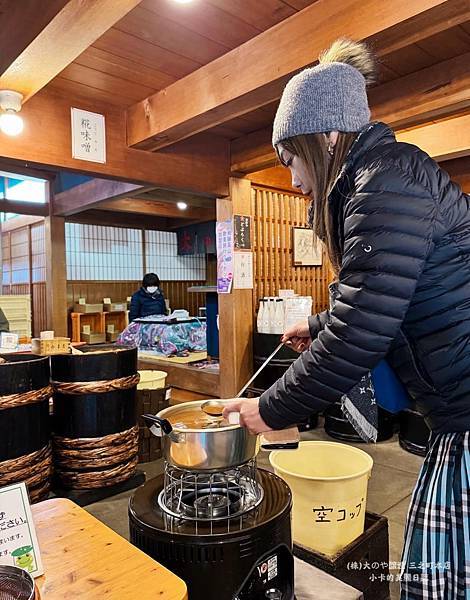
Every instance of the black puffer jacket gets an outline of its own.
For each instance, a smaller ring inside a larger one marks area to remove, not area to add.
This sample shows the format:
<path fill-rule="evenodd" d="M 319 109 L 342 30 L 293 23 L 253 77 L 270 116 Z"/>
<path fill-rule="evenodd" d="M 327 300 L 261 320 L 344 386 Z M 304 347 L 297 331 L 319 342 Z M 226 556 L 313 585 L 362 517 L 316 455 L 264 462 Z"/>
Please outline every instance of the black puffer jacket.
<path fill-rule="evenodd" d="M 267 424 L 275 428 L 302 421 L 311 411 L 322 409 L 346 393 L 385 356 L 432 428 L 435 432 L 470 431 L 470 199 L 427 154 L 414 146 L 397 142 L 391 130 L 380 122 L 364 129 L 353 144 L 342 172 L 333 189 L 330 198 L 342 252 L 342 266 L 339 276 L 339 292 L 334 309 L 310 319 L 313 344 L 295 362 L 282 378 L 261 396 L 260 414 Z"/>

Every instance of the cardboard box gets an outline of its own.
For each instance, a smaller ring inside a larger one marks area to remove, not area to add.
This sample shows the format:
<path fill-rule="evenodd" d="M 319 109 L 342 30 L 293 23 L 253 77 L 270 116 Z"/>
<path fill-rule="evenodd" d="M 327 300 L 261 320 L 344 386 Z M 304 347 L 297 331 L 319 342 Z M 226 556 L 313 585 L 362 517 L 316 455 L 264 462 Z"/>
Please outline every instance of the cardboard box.
<path fill-rule="evenodd" d="M 74 305 L 74 312 L 79 313 L 87 314 L 98 313 L 102 313 L 103 311 L 103 304 L 78 304 L 78 303 Z"/>
<path fill-rule="evenodd" d="M 105 343 L 106 341 L 106 335 L 103 333 L 94 333 L 86 334 L 82 333 L 81 335 L 81 339 L 82 341 L 87 343 L 88 344 L 96 344 Z"/>

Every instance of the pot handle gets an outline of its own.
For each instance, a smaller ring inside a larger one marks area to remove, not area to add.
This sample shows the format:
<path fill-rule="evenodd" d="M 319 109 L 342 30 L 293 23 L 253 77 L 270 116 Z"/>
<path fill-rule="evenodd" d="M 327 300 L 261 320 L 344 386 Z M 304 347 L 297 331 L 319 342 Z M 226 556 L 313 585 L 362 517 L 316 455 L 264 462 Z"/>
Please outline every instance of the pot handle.
<path fill-rule="evenodd" d="M 167 419 L 163 419 L 155 415 L 149 414 L 143 414 L 142 417 L 145 423 L 152 433 L 158 437 L 163 437 L 163 435 L 170 435 L 173 431 L 172 425 Z"/>
<path fill-rule="evenodd" d="M 260 443 L 261 441 L 261 449 L 266 450 L 294 450 L 298 448 L 300 436 L 297 426 L 292 428 L 275 431 L 264 432 L 261 436 Z"/>

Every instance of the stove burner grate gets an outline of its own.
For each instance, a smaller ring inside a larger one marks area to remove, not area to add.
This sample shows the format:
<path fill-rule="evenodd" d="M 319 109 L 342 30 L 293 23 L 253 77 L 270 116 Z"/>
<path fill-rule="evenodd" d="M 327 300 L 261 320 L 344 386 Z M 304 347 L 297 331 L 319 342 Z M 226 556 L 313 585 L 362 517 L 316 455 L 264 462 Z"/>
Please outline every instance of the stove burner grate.
<path fill-rule="evenodd" d="M 215 473 L 201 473 L 179 469 L 168 464 L 165 465 L 164 486 L 158 497 L 158 505 L 168 514 L 177 518 L 201 521 L 212 521 L 237 517 L 251 510 L 261 503 L 263 496 L 263 491 L 256 479 L 256 461 L 250 462 L 232 469 Z"/>

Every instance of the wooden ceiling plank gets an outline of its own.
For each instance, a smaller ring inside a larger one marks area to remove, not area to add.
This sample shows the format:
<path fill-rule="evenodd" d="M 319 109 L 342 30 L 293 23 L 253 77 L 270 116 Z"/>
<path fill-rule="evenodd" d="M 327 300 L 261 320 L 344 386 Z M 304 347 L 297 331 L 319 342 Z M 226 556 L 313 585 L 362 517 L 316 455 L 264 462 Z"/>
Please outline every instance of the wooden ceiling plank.
<path fill-rule="evenodd" d="M 158 90 L 174 82 L 176 78 L 170 75 L 144 65 L 140 62 L 133 61 L 104 50 L 91 46 L 76 59 L 73 64 L 79 64 L 107 73 L 126 81 L 133 82 Z"/>
<path fill-rule="evenodd" d="M 127 145 L 125 135 L 125 112 L 120 108 L 106 103 L 70 95 L 66 97 L 46 88 L 26 103 L 22 110 L 25 126 L 22 136 L 10 137 L 0 133 L 0 158 L 22 162 L 22 166 L 40 167 L 46 165 L 54 169 L 63 169 L 98 177 L 110 178 L 199 194 L 222 196 L 228 194 L 229 160 L 229 144 L 222 138 L 208 134 L 201 138 L 186 141 L 164 151 L 154 154 L 131 149 Z M 106 163 L 96 163 L 72 158 L 70 116 L 72 106 L 104 114 L 106 125 Z"/>
<path fill-rule="evenodd" d="M 180 201 L 185 202 L 190 206 L 194 207 L 211 208 L 215 207 L 215 199 L 178 192 L 156 188 L 134 195 L 137 198 L 150 201 L 163 201 L 163 202 L 175 204 Z"/>
<path fill-rule="evenodd" d="M 94 47 L 98 48 L 143 64 L 149 67 L 178 78 L 182 78 L 200 67 L 201 63 L 185 57 L 177 55 L 172 52 L 129 34 L 125 33 L 114 28 L 112 28 L 107 31 L 94 43 Z"/>
<path fill-rule="evenodd" d="M 395 51 L 391 54 L 381 58 L 381 63 L 387 67 L 390 68 L 400 76 L 404 76 L 421 70 L 434 64 L 436 60 L 433 56 L 415 44 L 411 45 Z"/>
<path fill-rule="evenodd" d="M 398 141 L 410 143 L 419 147 L 426 152 L 437 161 L 448 160 L 470 155 L 470 114 L 467 114 L 449 119 L 428 124 L 409 130 L 397 133 L 397 137 Z"/>
<path fill-rule="evenodd" d="M 284 2 L 285 3 L 294 8 L 297 10 L 302 10 L 307 7 L 315 3 L 318 0 L 283 0 Z"/>
<path fill-rule="evenodd" d="M 209 4 L 203 0 L 185 5 L 165 0 L 142 0 L 141 6 L 155 13 L 178 23 L 190 30 L 198 33 L 209 39 L 230 49 L 237 47 L 258 34 L 258 30 L 240 19 Z"/>
<path fill-rule="evenodd" d="M 403 128 L 416 125 L 426 120 L 450 115 L 455 112 L 470 107 L 470 72 L 468 68 L 470 61 L 470 52 L 462 56 L 444 61 L 421 71 L 384 84 L 370 90 L 369 97 L 373 119 L 383 121 L 395 128 Z M 232 172 L 248 173 L 272 166 L 276 163 L 276 157 L 271 145 L 271 126 L 235 140 L 231 145 Z"/>
<path fill-rule="evenodd" d="M 132 98 L 135 102 L 145 97 L 150 93 L 154 93 L 155 89 L 150 88 L 141 84 L 134 82 L 128 82 L 127 85 L 119 78 L 113 75 L 96 70 L 76 63 L 72 63 L 61 72 L 60 76 L 65 79 L 107 92 L 111 96 L 123 94 L 127 98 Z"/>
<path fill-rule="evenodd" d="M 116 25 L 115 29 L 142 39 L 176 54 L 193 60 L 201 64 L 205 64 L 226 53 L 228 48 L 209 39 L 179 24 L 142 7 L 137 7 Z"/>
<path fill-rule="evenodd" d="M 437 34 L 428 39 L 420 41 L 418 46 L 423 49 L 437 60 L 443 60 L 455 57 L 470 51 L 470 35 L 459 25 L 448 30 Z"/>
<path fill-rule="evenodd" d="M 118 95 L 94 88 L 88 86 L 78 82 L 69 80 L 59 76 L 47 85 L 47 89 L 53 91 L 60 93 L 64 98 L 73 97 L 76 101 L 81 100 L 104 102 L 111 105 L 125 108 L 129 106 L 133 101 L 125 96 L 124 93 Z"/>
<path fill-rule="evenodd" d="M 52 211 L 54 216 L 69 216 L 95 207 L 99 204 L 105 201 L 116 198 L 126 197 L 133 193 L 145 191 L 143 186 L 122 182 L 95 178 L 83 183 L 55 195 L 52 201 Z"/>
<path fill-rule="evenodd" d="M 110 27 L 138 4 L 140 0 L 100 0 L 100 2 L 84 2 L 80 0 L 69 0 L 54 17 L 35 37 L 21 53 L 15 57 L 0 77 L 0 88 L 11 89 L 21 92 L 26 100 L 39 91 Z M 15 32 L 23 26 L 21 10 L 18 10 Z"/>
<path fill-rule="evenodd" d="M 359 39 L 367 38 L 399 23 L 405 19 L 413 21 L 412 17 L 420 17 L 423 12 L 427 14 L 431 8 L 461 0 L 397 0 L 391 5 L 379 5 L 373 0 L 344 0 L 341 5 L 325 0 L 319 0 L 314 4 L 239 47 L 132 107 L 128 111 L 128 141 L 130 146 L 144 148 L 161 148 L 273 101 L 277 98 L 286 79 L 294 72 L 307 64 L 338 35 L 348 36 Z M 433 12 L 435 18 L 439 15 Z"/>
<path fill-rule="evenodd" d="M 261 32 L 273 26 L 292 15 L 296 13 L 295 9 L 280 0 L 232 0 L 228 2 L 225 0 L 206 0 L 211 4 L 255 27 Z"/>

